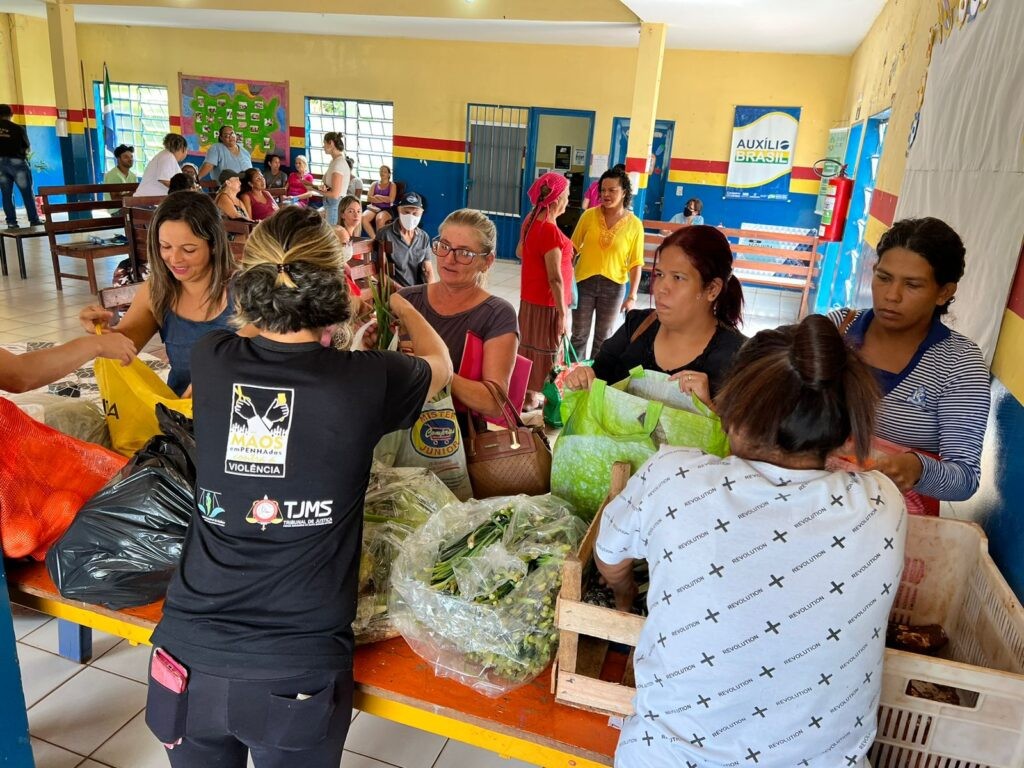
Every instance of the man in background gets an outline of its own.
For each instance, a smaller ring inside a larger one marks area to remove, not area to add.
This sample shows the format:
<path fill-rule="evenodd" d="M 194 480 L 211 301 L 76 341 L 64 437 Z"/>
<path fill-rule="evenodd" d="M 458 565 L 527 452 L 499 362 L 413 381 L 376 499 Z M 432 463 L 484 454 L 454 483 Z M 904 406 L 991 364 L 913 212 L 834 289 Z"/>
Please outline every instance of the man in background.
<path fill-rule="evenodd" d="M 137 184 L 138 180 L 136 174 L 131 170 L 134 164 L 134 147 L 122 144 L 115 148 L 114 153 L 116 160 L 116 165 L 104 173 L 103 184 L 126 184 L 130 183 Z M 115 194 L 118 198 L 131 196 L 134 192 L 120 192 Z M 114 199 L 114 195 L 106 194 L 107 199 Z"/>
<path fill-rule="evenodd" d="M 20 191 L 25 207 L 30 226 L 42 225 L 34 201 L 31 169 L 27 157 L 30 145 L 25 128 L 12 122 L 13 110 L 8 104 L 0 104 L 0 195 L 8 229 L 15 229 L 19 227 L 13 197 L 13 187 L 16 185 Z"/>

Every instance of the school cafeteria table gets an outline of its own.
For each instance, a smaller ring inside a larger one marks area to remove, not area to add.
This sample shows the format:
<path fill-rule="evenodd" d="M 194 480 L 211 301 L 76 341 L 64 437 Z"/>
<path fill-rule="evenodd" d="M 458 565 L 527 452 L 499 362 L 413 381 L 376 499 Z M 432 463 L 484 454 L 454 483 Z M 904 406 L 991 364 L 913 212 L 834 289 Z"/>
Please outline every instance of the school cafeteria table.
<path fill-rule="evenodd" d="M 611 765 L 618 732 L 608 725 L 607 717 L 556 704 L 549 689 L 550 676 L 545 673 L 533 683 L 491 700 L 455 682 L 435 676 L 431 666 L 416 655 L 400 637 L 359 647 L 355 654 L 356 708 L 365 712 L 492 751 L 500 755 L 551 768 L 592 768 Z M 161 614 L 162 603 L 116 611 L 67 599 L 60 596 L 42 563 L 6 562 L 10 602 L 145 645 Z"/>

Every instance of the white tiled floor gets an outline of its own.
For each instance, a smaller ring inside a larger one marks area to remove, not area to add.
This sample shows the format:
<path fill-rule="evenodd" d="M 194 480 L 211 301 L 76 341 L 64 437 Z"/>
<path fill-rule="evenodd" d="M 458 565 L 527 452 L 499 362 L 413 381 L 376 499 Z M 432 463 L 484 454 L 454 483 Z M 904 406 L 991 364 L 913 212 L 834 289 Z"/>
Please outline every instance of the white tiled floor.
<path fill-rule="evenodd" d="M 145 727 L 143 715 L 148 650 L 95 631 L 93 640 L 94 658 L 88 665 L 76 665 L 57 656 L 56 621 L 15 607 L 15 631 L 35 757 L 39 768 L 162 768 L 167 765 L 163 750 Z M 63 293 L 56 290 L 45 239 L 25 241 L 29 279 L 20 280 L 14 243 L 6 241 L 9 276 L 0 279 L 0 343 L 45 339 L 65 342 L 81 333 L 76 317 L 80 308 L 95 301 L 84 282 L 66 281 Z M 347 768 L 514 768 L 527 764 L 508 760 L 476 748 L 360 713 L 355 717 L 341 766 Z M 795 320 L 798 304 L 791 295 L 763 289 L 747 291 L 745 334 Z M 489 290 L 519 306 L 519 268 L 516 262 L 498 261 L 489 278 Z M 97 263 L 101 285 L 107 284 L 116 262 L 115 258 Z M 642 296 L 640 306 L 647 306 L 647 298 Z"/>

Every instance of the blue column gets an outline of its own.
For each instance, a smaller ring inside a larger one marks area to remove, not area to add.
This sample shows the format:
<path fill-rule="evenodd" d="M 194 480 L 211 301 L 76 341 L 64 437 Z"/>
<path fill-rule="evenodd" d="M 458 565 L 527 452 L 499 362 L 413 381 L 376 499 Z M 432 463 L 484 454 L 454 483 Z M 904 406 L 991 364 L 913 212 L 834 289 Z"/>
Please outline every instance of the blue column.
<path fill-rule="evenodd" d="M 17 652 L 6 578 L 0 557 L 0 764 L 8 768 L 35 768 L 29 736 L 28 721 Z"/>

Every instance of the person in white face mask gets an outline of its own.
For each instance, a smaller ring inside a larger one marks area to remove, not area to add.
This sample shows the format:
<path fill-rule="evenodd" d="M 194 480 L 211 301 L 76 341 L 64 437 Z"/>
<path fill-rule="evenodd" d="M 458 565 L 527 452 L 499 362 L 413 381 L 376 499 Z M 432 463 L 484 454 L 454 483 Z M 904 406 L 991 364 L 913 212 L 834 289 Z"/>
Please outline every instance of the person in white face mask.
<path fill-rule="evenodd" d="M 419 226 L 424 210 L 424 199 L 415 192 L 409 191 L 396 201 L 395 209 L 398 215 L 397 219 L 378 231 L 376 237 L 377 241 L 391 244 L 390 260 L 394 267 L 394 280 L 402 286 L 411 286 L 434 282 L 434 271 L 431 259 L 431 245 L 429 235 Z"/>

